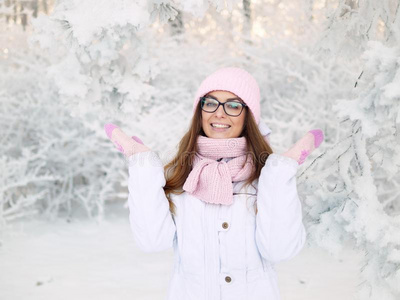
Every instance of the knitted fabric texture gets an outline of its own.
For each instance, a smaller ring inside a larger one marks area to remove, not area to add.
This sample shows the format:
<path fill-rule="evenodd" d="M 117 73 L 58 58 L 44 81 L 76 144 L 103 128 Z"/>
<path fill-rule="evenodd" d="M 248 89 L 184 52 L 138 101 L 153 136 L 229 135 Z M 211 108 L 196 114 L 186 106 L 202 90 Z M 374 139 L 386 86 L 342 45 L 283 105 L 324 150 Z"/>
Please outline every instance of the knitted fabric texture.
<path fill-rule="evenodd" d="M 196 93 L 193 106 L 193 115 L 201 97 L 212 91 L 219 90 L 228 91 L 233 93 L 244 101 L 248 106 L 253 115 L 256 122 L 258 125 L 260 118 L 260 90 L 257 82 L 252 75 L 243 69 L 235 67 L 228 67 L 219 69 L 204 79 Z"/>
<path fill-rule="evenodd" d="M 197 139 L 197 144 L 198 150 L 194 158 L 192 171 L 189 174 L 183 186 L 184 190 L 203 201 L 208 203 L 228 205 L 233 204 L 233 182 L 245 180 L 249 178 L 254 170 L 253 160 L 249 159 L 245 164 L 247 151 L 246 137 L 223 139 L 215 139 L 206 137 L 199 135 Z M 222 154 L 224 158 L 233 158 L 227 162 L 223 161 L 216 161 L 220 158 Z"/>
<path fill-rule="evenodd" d="M 299 140 L 287 151 L 283 155 L 294 159 L 301 165 L 305 160 L 322 142 L 324 138 L 323 132 L 319 129 L 309 130 L 309 132 Z"/>

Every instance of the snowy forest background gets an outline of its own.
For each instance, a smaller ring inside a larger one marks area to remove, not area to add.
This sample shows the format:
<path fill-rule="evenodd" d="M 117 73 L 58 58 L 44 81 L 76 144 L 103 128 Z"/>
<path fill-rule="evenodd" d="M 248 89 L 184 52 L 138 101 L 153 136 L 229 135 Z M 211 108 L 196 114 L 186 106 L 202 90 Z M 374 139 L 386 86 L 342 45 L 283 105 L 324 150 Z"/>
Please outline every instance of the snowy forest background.
<path fill-rule="evenodd" d="M 221 66 L 237 66 L 245 68 L 257 79 L 261 90 L 261 117 L 272 130 L 271 139 L 274 152 L 282 152 L 310 129 L 321 128 L 325 134 L 325 140 L 320 149 L 300 167 L 297 177 L 308 235 L 307 245 L 324 249 L 337 257 L 349 241 L 362 256 L 359 267 L 360 279 L 355 298 L 400 300 L 400 136 L 400 17 L 399 0 L 233 0 L 84 0 L 0 0 L 0 251 L 6 248 L 14 224 L 37 219 L 45 220 L 51 226 L 58 220 L 70 221 L 87 219 L 101 224 L 108 211 L 117 205 L 127 208 L 127 163 L 104 134 L 103 125 L 110 122 L 118 124 L 125 132 L 138 136 L 166 162 L 174 155 L 178 142 L 189 125 L 194 94 L 202 79 Z M 10 273 L 12 266 L 0 261 L 0 284 Z M 8 290 L 9 299 L 18 299 Z"/>

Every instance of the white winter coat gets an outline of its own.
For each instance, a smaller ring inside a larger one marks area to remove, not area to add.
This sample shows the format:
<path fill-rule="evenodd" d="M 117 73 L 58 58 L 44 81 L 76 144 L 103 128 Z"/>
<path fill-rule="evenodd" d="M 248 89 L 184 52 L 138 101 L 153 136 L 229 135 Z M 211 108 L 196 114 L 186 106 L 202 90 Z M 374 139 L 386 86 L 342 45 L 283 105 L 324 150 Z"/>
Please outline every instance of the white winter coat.
<path fill-rule="evenodd" d="M 129 195 L 130 223 L 137 246 L 145 252 L 155 252 L 174 247 L 174 271 L 170 281 L 167 300 L 276 300 L 280 299 L 276 272 L 274 268 L 275 263 L 292 258 L 301 250 L 305 242 L 306 234 L 302 219 L 302 211 L 296 185 L 297 161 L 277 154 L 271 154 L 261 172 L 259 179 L 254 182 L 259 191 L 250 186 L 247 191 L 242 188 L 244 182 L 234 182 L 234 197 L 232 205 L 208 204 L 185 192 L 180 195 L 171 195 L 172 200 L 176 206 L 176 217 L 171 215 L 163 187 L 166 182 L 162 162 L 154 151 L 135 153 L 129 160 Z M 257 199 L 258 214 L 255 214 L 254 203 Z"/>

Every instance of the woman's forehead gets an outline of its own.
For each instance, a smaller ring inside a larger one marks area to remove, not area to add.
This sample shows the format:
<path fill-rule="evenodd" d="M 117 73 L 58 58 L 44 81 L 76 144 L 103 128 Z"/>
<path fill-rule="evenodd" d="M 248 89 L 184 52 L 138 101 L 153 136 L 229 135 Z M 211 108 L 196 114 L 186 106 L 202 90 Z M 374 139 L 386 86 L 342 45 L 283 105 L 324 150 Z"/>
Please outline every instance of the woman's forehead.
<path fill-rule="evenodd" d="M 220 100 L 218 101 L 225 99 L 226 101 L 233 100 L 237 100 L 243 102 L 244 102 L 241 98 L 234 94 L 228 91 L 213 91 L 206 94 L 204 95 L 218 100 Z"/>

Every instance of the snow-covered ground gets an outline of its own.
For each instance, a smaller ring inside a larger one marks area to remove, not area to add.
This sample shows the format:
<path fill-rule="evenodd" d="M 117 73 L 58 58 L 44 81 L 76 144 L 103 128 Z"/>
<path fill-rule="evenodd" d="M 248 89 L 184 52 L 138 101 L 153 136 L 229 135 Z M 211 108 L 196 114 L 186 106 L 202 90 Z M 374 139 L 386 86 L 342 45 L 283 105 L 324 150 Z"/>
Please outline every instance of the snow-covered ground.
<path fill-rule="evenodd" d="M 104 220 L 101 224 L 83 218 L 79 218 L 69 223 L 60 219 L 53 222 L 47 222 L 39 219 L 23 220 L 14 223 L 1 235 L 2 244 L 0 248 L 0 299 L 5 300 L 30 299 L 96 299 L 163 300 L 166 295 L 173 264 L 173 249 L 160 253 L 143 253 L 136 247 L 129 227 L 128 210 L 119 204 L 110 207 Z M 358 283 L 359 255 L 348 246 L 337 260 L 321 249 L 307 247 L 295 258 L 290 261 L 280 263 L 276 267 L 278 274 L 282 300 L 337 300 L 353 300 Z"/>

